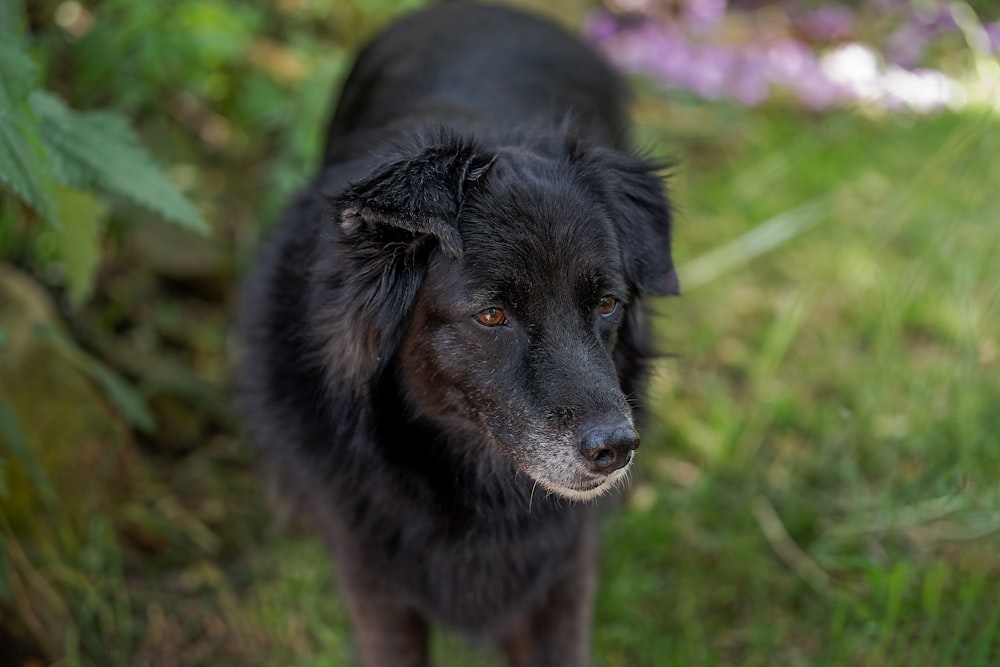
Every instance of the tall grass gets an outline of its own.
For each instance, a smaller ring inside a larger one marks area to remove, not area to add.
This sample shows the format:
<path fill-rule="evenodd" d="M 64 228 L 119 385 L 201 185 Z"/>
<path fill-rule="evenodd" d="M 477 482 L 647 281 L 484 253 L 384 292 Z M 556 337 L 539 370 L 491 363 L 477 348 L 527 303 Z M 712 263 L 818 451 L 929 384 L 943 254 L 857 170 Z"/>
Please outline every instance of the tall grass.
<path fill-rule="evenodd" d="M 608 526 L 605 586 L 598 622 L 599 649 L 608 665 L 990 665 L 1000 661 L 997 621 L 1000 607 L 1000 430 L 1000 228 L 1000 125 L 996 117 L 973 113 L 921 118 L 867 118 L 846 113 L 820 119 L 740 110 L 700 111 L 699 126 L 691 135 L 672 133 L 669 112 L 660 123 L 645 106 L 646 139 L 690 157 L 675 189 L 682 209 L 676 244 L 682 254 L 681 282 L 692 275 L 684 298 L 662 303 L 658 329 L 670 357 L 663 361 L 654 382 L 654 424 L 644 439 L 642 493 L 623 522 Z M 704 136 L 721 138 L 706 148 Z"/>

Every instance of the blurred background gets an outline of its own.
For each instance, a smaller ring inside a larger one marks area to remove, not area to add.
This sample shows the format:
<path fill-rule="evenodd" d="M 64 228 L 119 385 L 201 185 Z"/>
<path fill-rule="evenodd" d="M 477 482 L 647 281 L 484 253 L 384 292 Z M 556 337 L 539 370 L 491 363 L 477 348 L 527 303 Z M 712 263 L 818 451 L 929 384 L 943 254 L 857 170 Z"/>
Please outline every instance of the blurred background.
<path fill-rule="evenodd" d="M 588 39 L 634 79 L 637 148 L 676 161 L 668 185 L 679 209 L 675 245 L 684 297 L 657 301 L 656 333 L 665 355 L 656 365 L 638 475 L 605 525 L 595 637 L 596 663 L 602 666 L 722 665 L 1000 665 L 1000 9 L 993 1 L 861 0 L 840 3 L 703 0 L 525 0 Z M 170 0 L 1 0 L 0 5 L 0 666 L 349 665 L 350 637 L 327 556 L 307 532 L 279 527 L 229 404 L 228 337 L 236 284 L 284 200 L 311 175 L 319 157 L 321 132 L 356 47 L 379 27 L 423 0 Z M 493 665 L 487 653 L 445 633 L 434 640 L 436 665 Z"/>

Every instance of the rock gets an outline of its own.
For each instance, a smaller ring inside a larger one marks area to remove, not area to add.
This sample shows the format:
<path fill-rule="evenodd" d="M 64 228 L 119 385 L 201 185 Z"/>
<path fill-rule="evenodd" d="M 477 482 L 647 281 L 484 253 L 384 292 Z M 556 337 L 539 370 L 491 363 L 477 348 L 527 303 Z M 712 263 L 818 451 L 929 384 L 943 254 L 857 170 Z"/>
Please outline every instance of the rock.
<path fill-rule="evenodd" d="M 0 263 L 0 331 L 4 332 L 0 349 L 0 399 L 8 416 L 7 433 L 12 428 L 21 433 L 17 443 L 9 441 L 0 429 L 0 457 L 3 461 L 7 490 L 2 498 L 4 515 L 3 538 L 9 557 L 0 563 L 13 590 L 13 599 L 0 605 L 0 624 L 10 629 L 14 635 L 42 648 L 51 659 L 60 656 L 65 649 L 65 634 L 73 606 L 70 593 L 46 575 L 49 567 L 78 565 L 82 550 L 94 547 L 94 519 L 123 499 L 132 478 L 135 459 L 131 431 L 119 416 L 111 410 L 99 388 L 37 331 L 45 326 L 58 331 L 64 330 L 47 292 L 27 274 Z"/>

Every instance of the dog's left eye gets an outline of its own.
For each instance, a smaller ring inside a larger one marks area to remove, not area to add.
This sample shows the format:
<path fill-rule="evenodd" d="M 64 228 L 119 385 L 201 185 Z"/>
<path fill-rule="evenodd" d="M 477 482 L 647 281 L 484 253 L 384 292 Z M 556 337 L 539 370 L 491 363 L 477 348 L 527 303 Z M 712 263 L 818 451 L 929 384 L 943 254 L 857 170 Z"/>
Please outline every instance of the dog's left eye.
<path fill-rule="evenodd" d="M 612 296 L 606 295 L 599 300 L 597 308 L 597 313 L 604 317 L 607 317 L 614 313 L 618 306 L 618 300 Z"/>

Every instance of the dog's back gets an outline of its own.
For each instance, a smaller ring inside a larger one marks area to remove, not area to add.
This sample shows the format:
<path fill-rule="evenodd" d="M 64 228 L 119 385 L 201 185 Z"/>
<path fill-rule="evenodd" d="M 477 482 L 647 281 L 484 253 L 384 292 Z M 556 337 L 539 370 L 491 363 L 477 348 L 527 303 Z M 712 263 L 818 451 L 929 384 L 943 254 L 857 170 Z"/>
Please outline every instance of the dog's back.
<path fill-rule="evenodd" d="M 454 2 L 406 17 L 375 38 L 361 54 L 343 88 L 328 133 L 325 161 L 329 163 L 345 157 L 339 143 L 345 136 L 417 120 L 433 122 L 443 117 L 488 128 L 572 125 L 590 140 L 621 148 L 627 141 L 627 125 L 623 112 L 627 92 L 619 77 L 601 58 L 560 27 L 507 7 Z"/>

